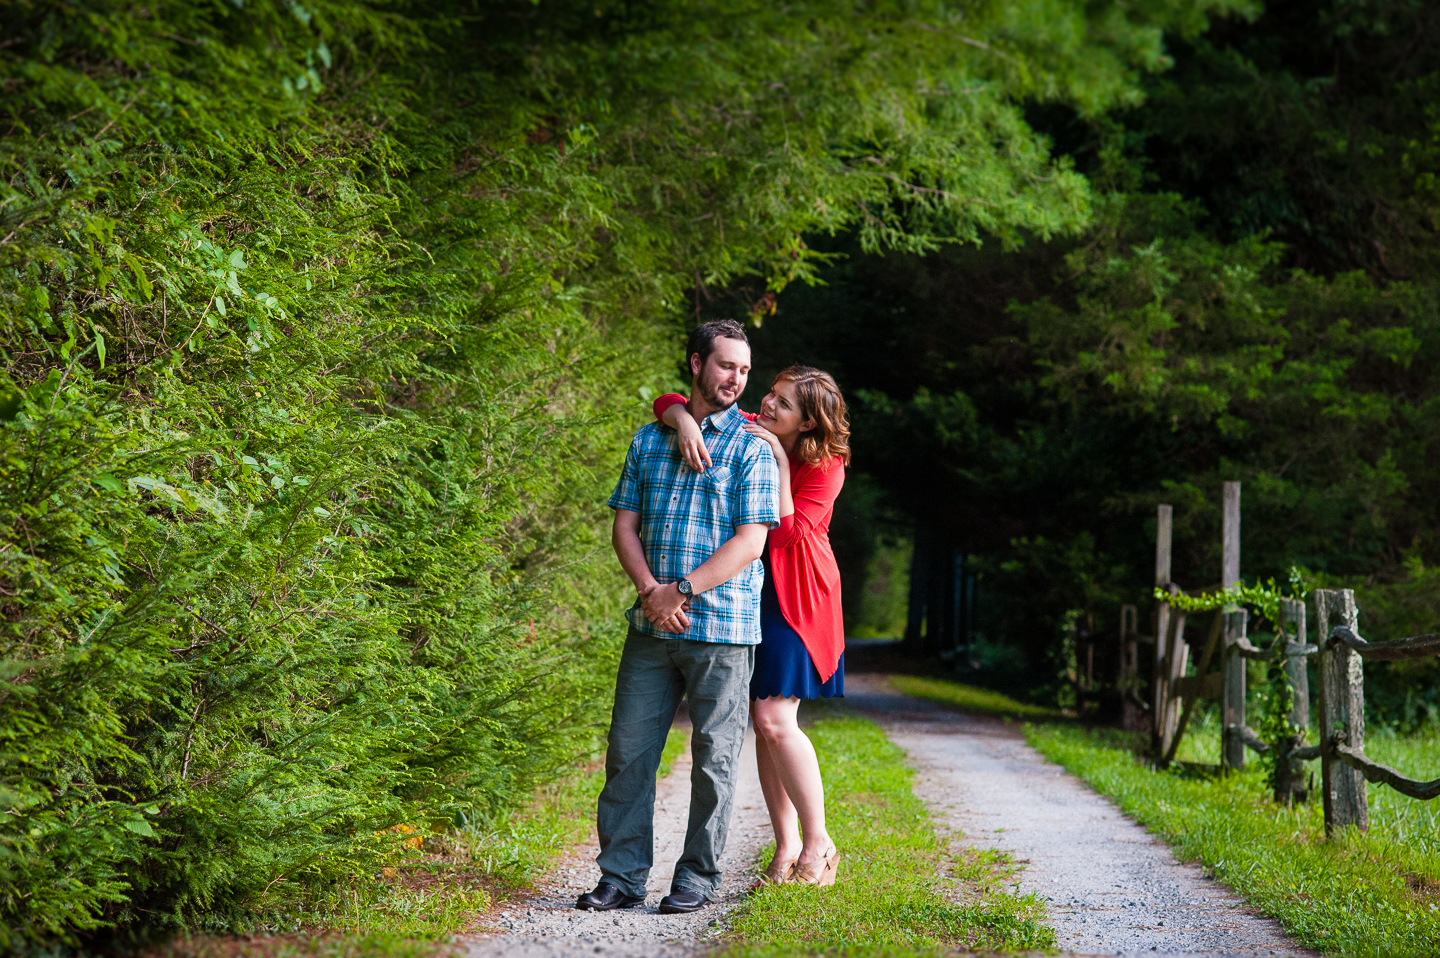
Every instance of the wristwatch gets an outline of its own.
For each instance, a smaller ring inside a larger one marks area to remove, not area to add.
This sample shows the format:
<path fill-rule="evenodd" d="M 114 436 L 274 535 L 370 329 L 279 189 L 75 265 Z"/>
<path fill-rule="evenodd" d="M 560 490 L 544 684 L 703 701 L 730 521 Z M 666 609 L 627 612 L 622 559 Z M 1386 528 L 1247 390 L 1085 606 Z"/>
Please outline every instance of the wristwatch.
<path fill-rule="evenodd" d="M 693 594 L 693 584 L 686 578 L 682 578 L 676 582 L 677 591 L 682 595 L 688 597 Z"/>

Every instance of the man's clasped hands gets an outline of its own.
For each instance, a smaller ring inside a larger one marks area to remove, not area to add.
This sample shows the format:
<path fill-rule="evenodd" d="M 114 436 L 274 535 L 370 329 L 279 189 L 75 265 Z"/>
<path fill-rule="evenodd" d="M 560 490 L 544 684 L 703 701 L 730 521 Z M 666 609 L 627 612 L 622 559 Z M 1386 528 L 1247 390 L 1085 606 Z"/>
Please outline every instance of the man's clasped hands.
<path fill-rule="evenodd" d="M 642 610 L 647 619 L 661 629 L 674 634 L 681 634 L 691 626 L 688 614 L 690 610 L 690 600 L 678 591 L 675 583 L 654 582 L 638 590 Z"/>

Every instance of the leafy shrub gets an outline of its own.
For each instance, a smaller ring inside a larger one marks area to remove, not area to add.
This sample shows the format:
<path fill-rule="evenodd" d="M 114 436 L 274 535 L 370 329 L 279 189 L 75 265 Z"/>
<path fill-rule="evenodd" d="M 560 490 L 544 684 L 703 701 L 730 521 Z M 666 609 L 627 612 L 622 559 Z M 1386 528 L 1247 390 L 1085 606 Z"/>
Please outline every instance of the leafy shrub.
<path fill-rule="evenodd" d="M 954 15 L 940 3 L 865 12 L 827 2 L 741 11 L 676 2 L 607 11 L 588 3 L 337 2 L 125 3 L 12 3 L 0 10 L 0 78 L 7 128 L 0 140 L 0 720 L 0 949 L 116 928 L 239 927 L 293 907 L 314 889 L 374 870 L 397 853 L 397 823 L 437 829 L 503 810 L 560 765 L 597 748 L 624 589 L 605 557 L 602 496 L 677 329 L 677 307 L 751 268 L 774 289 L 814 268 L 804 230 L 856 227 L 867 244 L 923 249 L 951 239 L 1075 231 L 1088 215 L 1088 188 L 1024 125 L 1013 95 L 1068 97 L 1094 110 L 1128 98 L 1134 71 L 1161 65 L 1159 26 L 1200 27 L 1207 4 L 1143 4 L 1090 25 L 1078 3 L 1067 20 L 1008 5 L 966 19 L 967 43 L 947 39 Z"/>
<path fill-rule="evenodd" d="M 588 467 L 622 439 L 612 380 L 633 373 L 571 301 L 544 295 L 545 249 L 525 225 L 553 211 L 553 192 L 529 204 L 462 203 L 497 176 L 426 177 L 418 150 L 361 125 L 354 95 L 339 64 L 333 103 L 316 92 L 339 48 L 383 50 L 404 26 L 359 6 L 314 12 L 262 4 L 244 10 L 178 7 L 153 24 L 125 8 L 37 12 L 5 31 L 33 45 L 7 73 L 28 95 L 17 113 L 32 135 L 6 139 L 8 223 L 23 244 L 6 250 L 4 288 L 7 405 L 0 433 L 0 510 L 4 524 L 4 824 L 0 826 L 0 937 L 61 936 L 111 923 L 232 923 L 295 898 L 303 886 L 373 869 L 397 849 L 385 827 L 418 820 L 437 827 L 513 802 L 558 765 L 593 750 L 612 632 L 591 636 L 580 626 L 616 594 L 603 572 L 599 599 L 575 589 L 554 598 L 570 615 L 532 606 L 537 580 L 513 574 L 546 546 L 572 558 L 583 580 L 602 477 Z M 449 223 L 460 214 L 506 247 L 460 242 Z M 555 175 L 515 149 L 507 183 Z M 578 518 L 578 533 L 550 523 Z"/>

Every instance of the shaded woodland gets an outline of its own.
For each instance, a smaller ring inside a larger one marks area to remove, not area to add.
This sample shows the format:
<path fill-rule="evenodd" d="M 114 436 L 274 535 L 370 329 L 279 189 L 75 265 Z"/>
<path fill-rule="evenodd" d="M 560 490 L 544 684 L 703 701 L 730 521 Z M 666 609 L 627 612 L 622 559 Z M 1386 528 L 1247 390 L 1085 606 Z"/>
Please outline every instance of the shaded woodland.
<path fill-rule="evenodd" d="M 1084 232 L 1012 249 L 999 241 L 951 246 L 930 254 L 871 254 L 844 237 L 823 248 L 841 255 L 814 286 L 790 287 L 757 333 L 757 354 L 774 369 L 801 360 L 835 371 L 855 399 L 858 461 L 872 483 L 853 496 L 839 534 L 850 582 L 863 577 L 874 550 L 897 540 L 918 542 L 940 566 L 944 590 L 977 588 L 970 631 L 982 669 L 971 677 L 1052 700 L 1071 682 L 1075 635 L 1096 641 L 1108 680 L 1117 670 L 1119 605 L 1147 601 L 1154 577 L 1155 506 L 1175 506 L 1175 580 L 1197 590 L 1220 582 L 1220 492 L 1225 479 L 1244 482 L 1243 576 L 1285 583 L 1296 565 L 1310 586 L 1356 586 L 1368 634 L 1394 639 L 1440 628 L 1440 537 L 1440 246 L 1438 13 L 1427 5 L 1270 3 L 1254 17 L 1224 17 L 1199 36 L 1166 43 L 1175 65 L 1146 79 L 1144 102 L 1089 117 L 1068 104 L 1034 103 L 1025 115 L 1097 190 L 1092 221 Z M 1371 677 L 1377 720 L 1411 726 L 1440 716 L 1434 662 L 1416 662 Z M 938 634 L 918 644 L 928 655 L 954 648 L 943 606 Z M 960 555 L 966 560 L 964 583 L 951 572 Z"/>

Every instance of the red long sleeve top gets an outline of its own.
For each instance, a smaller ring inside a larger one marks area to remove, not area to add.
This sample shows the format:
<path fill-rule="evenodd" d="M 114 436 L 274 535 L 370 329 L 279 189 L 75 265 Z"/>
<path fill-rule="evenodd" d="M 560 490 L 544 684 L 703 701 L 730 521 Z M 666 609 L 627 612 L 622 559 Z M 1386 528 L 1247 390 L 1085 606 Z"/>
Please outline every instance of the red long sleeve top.
<path fill-rule="evenodd" d="M 768 533 L 768 574 L 772 577 L 783 617 L 801 638 L 822 681 L 827 681 L 835 672 L 844 649 L 844 631 L 839 569 L 827 536 L 836 498 L 844 484 L 844 463 L 837 457 L 818 463 L 791 464 L 791 488 L 795 512 L 781 518 L 779 526 Z M 687 403 L 687 397 L 669 393 L 656 399 L 653 408 L 657 421 L 671 405 Z M 746 419 L 755 420 L 755 414 L 745 413 Z"/>

